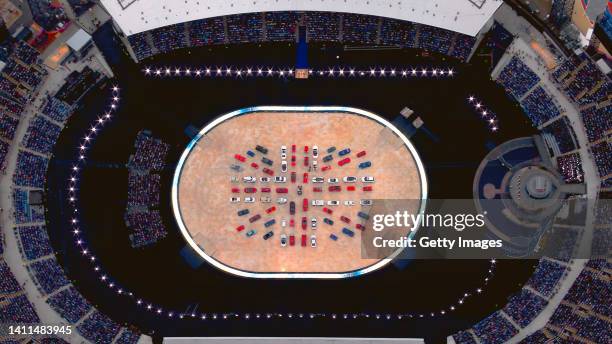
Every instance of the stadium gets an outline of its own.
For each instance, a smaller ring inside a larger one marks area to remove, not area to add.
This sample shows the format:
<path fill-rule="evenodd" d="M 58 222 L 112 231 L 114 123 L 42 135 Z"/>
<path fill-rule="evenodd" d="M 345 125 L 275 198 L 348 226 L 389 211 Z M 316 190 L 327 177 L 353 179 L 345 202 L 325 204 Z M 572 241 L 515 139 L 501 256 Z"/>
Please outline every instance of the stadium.
<path fill-rule="evenodd" d="M 610 80 L 612 61 L 612 1 L 603 0 L 482 0 L 324 1 L 0 0 L 0 294 L 0 343 L 587 343 L 612 343 L 611 286 L 612 97 Z M 461 224 L 445 224 L 447 216 Z"/>

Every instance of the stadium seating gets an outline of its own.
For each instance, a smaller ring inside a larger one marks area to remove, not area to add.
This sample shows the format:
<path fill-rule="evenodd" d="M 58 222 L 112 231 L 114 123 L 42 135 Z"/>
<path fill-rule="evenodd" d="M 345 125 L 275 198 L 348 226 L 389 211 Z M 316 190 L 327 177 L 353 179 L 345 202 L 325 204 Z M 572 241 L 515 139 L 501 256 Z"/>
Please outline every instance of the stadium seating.
<path fill-rule="evenodd" d="M 564 275 L 566 271 L 565 267 L 552 261 L 545 259 L 541 259 L 535 271 L 526 284 L 543 295 L 548 297 L 552 295 L 555 290 L 558 283 Z"/>
<path fill-rule="evenodd" d="M 185 33 L 185 24 L 181 23 L 175 25 L 162 27 L 154 30 L 149 31 L 152 37 L 153 43 L 160 53 L 165 53 L 174 50 L 184 48 L 188 46 L 187 39 Z"/>
<path fill-rule="evenodd" d="M 10 112 L 13 115 L 17 117 L 21 115 L 22 111 L 23 111 L 24 105 L 19 103 L 12 99 L 4 95 L 0 92 L 0 109 Z"/>
<path fill-rule="evenodd" d="M 523 63 L 519 57 L 513 56 L 506 66 L 502 70 L 498 78 L 498 82 L 503 85 L 506 90 L 517 99 L 521 98 L 523 96 L 540 81 L 539 77 L 524 63 Z"/>
<path fill-rule="evenodd" d="M 345 13 L 343 16 L 343 41 L 349 43 L 367 44 L 371 45 L 377 43 L 378 32 L 380 17 L 357 15 L 359 14 L 351 14 Z"/>
<path fill-rule="evenodd" d="M 0 308 L 0 323 L 26 324 L 33 323 L 38 323 L 41 321 L 25 295 L 21 295 L 16 297 L 5 300 Z"/>
<path fill-rule="evenodd" d="M 77 327 L 77 331 L 85 338 L 97 344 L 110 344 L 113 340 L 120 330 L 120 326 L 106 316 L 97 311 L 95 311 Z"/>
<path fill-rule="evenodd" d="M 566 183 L 582 183 L 584 180 L 584 174 L 582 166 L 581 158 L 579 153 L 573 153 L 557 157 L 557 166 L 559 171 L 563 177 Z"/>
<path fill-rule="evenodd" d="M 8 140 L 12 140 L 14 137 L 19 121 L 13 117 L 9 116 L 8 113 L 0 110 L 0 136 Z"/>
<path fill-rule="evenodd" d="M 594 158 L 599 175 L 601 177 L 609 176 L 612 172 L 612 159 L 609 158 L 612 156 L 612 141 L 602 141 L 598 143 L 591 146 L 590 150 Z"/>
<path fill-rule="evenodd" d="M 140 334 L 129 329 L 125 329 L 117 339 L 114 344 L 136 344 L 140 338 Z"/>
<path fill-rule="evenodd" d="M 554 102 L 552 98 L 542 87 L 538 86 L 527 96 L 520 103 L 524 111 L 535 127 L 537 127 L 560 115 L 560 111 Z"/>
<path fill-rule="evenodd" d="M 225 36 L 224 21 L 222 17 L 217 17 L 215 18 L 204 19 L 191 22 L 188 25 L 189 36 L 191 45 L 195 47 L 216 44 L 223 44 L 227 38 Z M 148 52 L 145 51 L 140 54 L 145 54 Z M 141 45 L 141 42 L 137 43 Z"/>
<path fill-rule="evenodd" d="M 54 97 L 47 97 L 45 105 L 41 109 L 41 113 L 50 118 L 58 122 L 62 123 L 66 121 L 72 113 L 73 110 L 71 106 L 60 100 Z"/>
<path fill-rule="evenodd" d="M 246 14 L 242 14 L 226 17 L 228 37 L 229 42 L 234 43 L 256 43 L 262 41 L 263 37 L 263 18 L 261 13 L 248 13 Z"/>
<path fill-rule="evenodd" d="M 559 148 L 561 154 L 563 154 L 574 150 L 578 148 L 576 136 L 571 124 L 567 117 L 563 116 L 549 124 L 542 129 L 542 132 L 546 133 L 552 136 L 555 140 Z"/>
<path fill-rule="evenodd" d="M 612 130 L 612 102 L 608 102 L 607 104 L 596 104 L 582 110 L 580 113 L 586 129 L 587 136 L 590 142 L 594 142 L 603 138 Z"/>
<path fill-rule="evenodd" d="M 13 181 L 15 185 L 30 187 L 43 188 L 46 178 L 46 170 L 48 162 L 48 159 L 23 151 L 19 151 L 17 158 L 16 170 L 13 176 Z"/>
<path fill-rule="evenodd" d="M 47 155 L 51 154 L 59 136 L 62 128 L 40 116 L 35 116 L 30 122 L 26 133 L 22 141 L 22 145 L 37 152 Z"/>
<path fill-rule="evenodd" d="M 58 289 L 68 284 L 69 282 L 66 277 L 62 268 L 54 258 L 44 260 L 36 261 L 29 266 L 32 271 L 44 293 L 49 294 Z"/>
<path fill-rule="evenodd" d="M 473 330 L 476 335 L 483 344 L 503 343 L 517 334 L 518 330 L 498 312 L 496 312 L 474 325 Z"/>
<path fill-rule="evenodd" d="M 146 39 L 148 32 L 143 32 L 145 33 L 140 33 L 128 36 L 128 40 L 138 60 L 142 60 L 147 58 L 153 55 L 153 51 L 150 46 Z"/>
<path fill-rule="evenodd" d="M 0 261 L 0 294 L 4 295 L 5 294 L 10 294 L 15 293 L 21 290 L 21 288 L 19 284 L 15 278 L 7 264 L 3 261 Z"/>
<path fill-rule="evenodd" d="M 9 144 L 3 141 L 0 141 L 0 173 L 4 173 L 4 172 L 6 168 L 6 159 L 8 155 L 9 148 Z"/>
<path fill-rule="evenodd" d="M 477 343 L 473 336 L 470 332 L 466 331 L 460 331 L 452 336 L 455 341 L 456 344 L 477 344 Z"/>
<path fill-rule="evenodd" d="M 382 18 L 380 34 L 380 43 L 388 45 L 403 45 L 412 47 L 416 47 L 416 42 L 413 41 L 416 39 L 416 32 L 417 30 L 416 25 L 409 22 L 388 19 Z"/>
<path fill-rule="evenodd" d="M 310 41 L 329 42 L 335 42 L 340 41 L 340 16 L 338 13 L 326 12 L 306 12 L 305 16 L 305 20 L 307 27 L 307 36 Z"/>
<path fill-rule="evenodd" d="M 159 205 L 160 195 L 160 187 L 161 179 L 158 174 L 146 174 L 142 175 L 133 173 L 129 175 L 128 182 L 128 199 L 127 203 L 128 207 L 144 206 L 151 207 Z"/>
<path fill-rule="evenodd" d="M 144 210 L 146 211 L 131 212 L 126 214 L 125 217 L 126 225 L 134 231 L 129 236 L 132 247 L 137 248 L 153 244 L 164 238 L 167 234 L 167 231 L 162 221 L 159 211 L 155 210 Z"/>
<path fill-rule="evenodd" d="M 20 224 L 36 222 L 40 222 L 44 221 L 44 209 L 41 207 L 31 207 L 29 203 L 29 193 L 27 190 L 19 189 L 13 189 L 12 193 L 13 203 L 13 217 L 16 224 Z"/>
<path fill-rule="evenodd" d="M 88 313 L 92 306 L 74 287 L 70 286 L 70 287 L 59 292 L 47 299 L 47 303 L 63 318 L 72 323 L 76 323 L 84 316 Z"/>
<path fill-rule="evenodd" d="M 142 170 L 161 170 L 165 165 L 165 159 L 169 150 L 169 145 L 153 138 L 144 132 L 140 132 L 137 136 L 135 143 L 135 151 L 134 155 L 130 157 L 130 161 L 128 162 L 128 166 L 133 169 Z"/>
<path fill-rule="evenodd" d="M 285 41 L 290 42 L 296 40 L 297 22 L 299 18 L 299 14 L 295 12 L 267 12 L 265 15 L 266 39 L 272 42 L 283 42 Z"/>
<path fill-rule="evenodd" d="M 500 61 L 503 55 L 514 39 L 514 36 L 502 26 L 502 25 L 495 21 L 492 27 L 488 33 L 485 39 L 485 43 L 486 47 L 490 50 L 492 60 L 490 65 L 495 66 Z"/>
<path fill-rule="evenodd" d="M 503 309 L 504 313 L 508 314 L 512 319 L 522 327 L 524 327 L 531 323 L 536 316 L 544 309 L 548 302 L 535 294 L 523 288 L 521 292 L 510 297 L 509 301 Z"/>
<path fill-rule="evenodd" d="M 26 226 L 24 227 L 19 227 L 15 229 L 18 234 L 20 241 L 22 254 L 25 260 L 33 260 L 53 253 L 46 230 L 44 226 Z"/>

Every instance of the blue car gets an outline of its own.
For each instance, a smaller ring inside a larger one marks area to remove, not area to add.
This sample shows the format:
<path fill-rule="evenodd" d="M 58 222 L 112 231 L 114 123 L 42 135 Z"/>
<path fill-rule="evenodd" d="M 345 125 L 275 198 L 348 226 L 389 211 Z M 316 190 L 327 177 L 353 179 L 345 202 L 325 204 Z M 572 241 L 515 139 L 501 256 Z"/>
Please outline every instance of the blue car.
<path fill-rule="evenodd" d="M 331 235 L 330 233 L 330 237 L 333 241 L 337 241 L 338 239 L 338 237 L 336 235 L 332 233 Z"/>
<path fill-rule="evenodd" d="M 255 153 L 253 151 L 249 150 L 245 153 L 250 157 L 254 157 L 255 155 Z"/>
<path fill-rule="evenodd" d="M 256 234 L 256 230 L 250 229 L 252 230 L 249 230 L 246 234 L 247 237 L 251 237 Z"/>
<path fill-rule="evenodd" d="M 322 158 L 323 163 L 324 162 L 328 162 L 332 160 L 333 160 L 333 156 L 331 154 L 329 155 L 328 155 Z"/>
<path fill-rule="evenodd" d="M 273 165 L 273 161 L 265 157 L 263 157 L 261 161 L 265 164 L 269 165 L 270 166 L 271 166 Z"/>
<path fill-rule="evenodd" d="M 371 167 L 371 163 L 370 161 L 366 161 L 361 163 L 357 166 L 361 169 L 363 169 Z"/>
<path fill-rule="evenodd" d="M 335 146 L 331 146 L 333 147 L 329 147 L 327 150 L 327 153 L 331 153 L 335 151 L 336 149 L 336 147 Z"/>
<path fill-rule="evenodd" d="M 263 237 L 264 240 L 268 240 L 270 238 L 274 235 L 274 232 L 272 231 L 270 231 L 266 233 Z"/>
<path fill-rule="evenodd" d="M 333 225 L 334 223 L 334 221 L 328 218 L 325 218 L 323 219 L 324 223 L 325 223 L 329 225 Z"/>
<path fill-rule="evenodd" d="M 264 225 L 266 228 L 271 226 L 275 224 L 275 219 L 272 219 L 264 223 Z"/>
<path fill-rule="evenodd" d="M 350 148 L 346 148 L 338 152 L 339 157 L 340 156 L 343 156 L 348 154 L 352 151 L 351 150 Z"/>
<path fill-rule="evenodd" d="M 342 229 L 342 233 L 350 237 L 354 237 L 354 232 L 351 230 L 345 227 Z"/>
<path fill-rule="evenodd" d="M 242 210 L 241 210 L 237 212 L 238 216 L 243 216 L 249 214 L 249 209 L 244 209 Z"/>
<path fill-rule="evenodd" d="M 369 220 L 369 215 L 363 212 L 358 212 L 358 216 L 366 220 Z"/>

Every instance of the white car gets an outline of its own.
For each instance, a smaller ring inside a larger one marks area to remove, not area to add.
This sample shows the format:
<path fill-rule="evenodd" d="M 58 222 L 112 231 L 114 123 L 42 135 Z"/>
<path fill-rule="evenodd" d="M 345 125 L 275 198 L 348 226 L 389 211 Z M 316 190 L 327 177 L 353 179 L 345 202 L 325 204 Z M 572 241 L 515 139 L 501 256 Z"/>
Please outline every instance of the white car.
<path fill-rule="evenodd" d="M 312 200 L 311 202 L 312 206 L 323 206 L 325 205 L 325 201 L 323 200 Z"/>
<path fill-rule="evenodd" d="M 285 173 L 286 171 L 287 173 L 288 165 L 286 160 L 282 160 L 281 165 L 281 172 Z"/>
<path fill-rule="evenodd" d="M 287 157 L 287 147 L 284 145 L 282 145 L 281 148 L 281 160 L 285 160 Z"/>
<path fill-rule="evenodd" d="M 374 177 L 372 176 L 366 176 L 362 177 L 362 182 L 367 183 L 374 183 L 375 181 Z"/>
<path fill-rule="evenodd" d="M 336 200 L 328 200 L 327 203 L 327 205 L 332 206 L 338 206 L 340 203 L 340 201 Z"/>
<path fill-rule="evenodd" d="M 278 204 L 283 204 L 287 203 L 287 198 L 281 197 L 279 198 L 277 198 L 276 201 Z"/>
<path fill-rule="evenodd" d="M 311 247 L 315 248 L 316 247 L 317 247 L 316 235 L 312 235 L 310 239 Z"/>
<path fill-rule="evenodd" d="M 265 183 L 269 183 L 271 179 L 269 178 L 271 177 L 260 177 L 260 182 Z"/>
<path fill-rule="evenodd" d="M 366 199 L 362 199 L 360 202 L 361 205 L 364 206 L 371 206 L 372 204 L 372 200 Z"/>
<path fill-rule="evenodd" d="M 312 217 L 311 220 L 311 227 L 314 229 L 318 228 L 317 227 L 317 219 L 316 217 Z"/>
<path fill-rule="evenodd" d="M 324 182 L 324 178 L 322 177 L 313 177 L 312 180 L 313 183 L 322 183 Z"/>
<path fill-rule="evenodd" d="M 318 146 L 314 145 L 312 149 L 312 154 L 314 159 L 317 159 L 319 155 L 319 153 Z"/>
<path fill-rule="evenodd" d="M 281 227 L 285 227 L 287 226 L 287 222 L 285 218 L 282 218 L 281 221 Z"/>
<path fill-rule="evenodd" d="M 247 203 L 253 203 L 255 202 L 255 198 L 253 197 L 245 197 L 244 202 Z"/>
<path fill-rule="evenodd" d="M 271 202 L 271 198 L 269 197 L 261 197 L 260 200 L 262 203 L 269 203 Z"/>
<path fill-rule="evenodd" d="M 236 176 L 231 176 L 230 181 L 235 184 L 235 183 L 239 183 L 239 178 Z"/>
<path fill-rule="evenodd" d="M 351 200 L 345 200 L 344 203 L 345 206 L 353 206 L 357 203 L 355 201 Z"/>
<path fill-rule="evenodd" d="M 345 176 L 347 177 L 343 177 L 343 181 L 346 183 L 353 183 L 357 181 L 357 177 L 351 176 Z"/>
<path fill-rule="evenodd" d="M 236 203 L 240 202 L 240 197 L 231 197 L 230 199 L 230 203 Z"/>
<path fill-rule="evenodd" d="M 285 234 L 281 234 L 280 239 L 280 243 L 281 247 L 285 247 L 287 244 L 287 235 Z"/>
<path fill-rule="evenodd" d="M 253 176 L 245 176 L 244 178 L 243 176 L 243 181 L 247 183 L 255 183 L 257 180 L 257 178 Z"/>
<path fill-rule="evenodd" d="M 313 160 L 312 163 L 312 167 L 314 171 L 316 171 L 318 166 L 317 160 Z"/>
<path fill-rule="evenodd" d="M 333 184 L 338 183 L 339 181 L 339 179 L 337 178 L 329 178 L 328 181 L 328 183 Z"/>
<path fill-rule="evenodd" d="M 277 183 L 285 183 L 286 181 L 286 177 L 282 176 L 275 176 L 274 178 L 274 182 Z"/>

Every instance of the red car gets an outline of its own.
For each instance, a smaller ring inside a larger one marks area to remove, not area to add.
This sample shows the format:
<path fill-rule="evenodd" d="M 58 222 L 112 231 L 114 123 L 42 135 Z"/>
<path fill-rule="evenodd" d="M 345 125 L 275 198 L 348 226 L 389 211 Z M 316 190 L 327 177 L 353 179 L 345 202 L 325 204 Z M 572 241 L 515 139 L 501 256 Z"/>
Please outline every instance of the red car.
<path fill-rule="evenodd" d="M 351 159 L 347 157 L 348 158 L 341 159 L 343 160 L 338 161 L 338 165 L 341 166 L 345 165 L 349 163 L 350 163 Z"/>
<path fill-rule="evenodd" d="M 333 212 L 332 210 L 326 207 L 325 206 L 322 210 L 326 213 L 331 215 Z"/>
<path fill-rule="evenodd" d="M 289 244 L 290 246 L 294 246 L 295 244 L 295 237 L 294 235 L 290 235 L 289 238 Z"/>
<path fill-rule="evenodd" d="M 263 172 L 271 176 L 273 176 L 274 175 L 274 171 L 273 171 L 270 169 L 266 167 L 263 170 Z"/>
<path fill-rule="evenodd" d="M 236 231 L 239 232 L 243 231 L 245 228 L 245 226 L 243 225 L 239 225 L 241 226 L 236 227 Z"/>
<path fill-rule="evenodd" d="M 250 166 L 255 169 L 258 169 L 259 167 L 259 165 L 257 163 L 253 162 L 252 162 Z"/>
<path fill-rule="evenodd" d="M 275 189 L 276 193 L 281 193 L 285 194 L 288 193 L 288 190 L 289 189 L 280 187 Z"/>
<path fill-rule="evenodd" d="M 304 166 L 307 167 L 309 166 L 309 157 L 307 156 L 305 157 L 304 158 Z"/>
<path fill-rule="evenodd" d="M 234 193 L 240 193 L 240 189 L 236 187 L 235 187 L 231 189 L 231 192 Z"/>
<path fill-rule="evenodd" d="M 301 237 L 301 245 L 302 247 L 306 247 L 307 245 L 307 237 L 304 233 Z"/>
<path fill-rule="evenodd" d="M 293 227 L 291 228 L 295 227 L 295 222 L 294 218 L 291 218 L 290 221 L 290 227 Z"/>
<path fill-rule="evenodd" d="M 331 166 L 330 165 L 327 165 L 323 166 L 321 170 L 324 171 L 326 171 L 331 170 Z"/>
<path fill-rule="evenodd" d="M 308 222 L 306 217 L 302 217 L 301 222 L 301 226 L 304 231 L 305 229 L 306 231 L 307 227 Z"/>
<path fill-rule="evenodd" d="M 363 191 L 369 191 L 367 192 L 373 191 L 373 187 L 371 186 L 364 186 L 363 189 Z"/>
<path fill-rule="evenodd" d="M 295 153 L 296 151 L 296 146 L 297 145 L 293 144 L 291 149 L 292 153 Z"/>
<path fill-rule="evenodd" d="M 243 156 L 239 154 L 235 154 L 234 157 L 237 160 L 241 162 L 245 162 L 246 160 L 247 159 Z"/>
<path fill-rule="evenodd" d="M 260 219 L 262 217 L 260 216 L 262 215 L 259 214 L 255 215 L 250 218 L 249 217 L 249 222 L 252 223 Z"/>
<path fill-rule="evenodd" d="M 296 178 L 297 180 L 296 173 L 296 172 L 291 172 L 291 183 L 296 183 Z"/>
<path fill-rule="evenodd" d="M 262 187 L 261 190 L 262 193 L 269 193 L 271 192 L 271 188 L 269 187 Z"/>
<path fill-rule="evenodd" d="M 364 229 L 365 231 L 365 227 L 364 226 L 360 224 L 356 224 L 356 228 L 363 231 Z"/>
<path fill-rule="evenodd" d="M 341 221 L 342 221 L 348 224 L 349 223 L 352 221 L 348 218 L 349 217 L 343 216 L 340 217 Z"/>
<path fill-rule="evenodd" d="M 332 185 L 334 186 L 329 186 L 328 188 L 329 192 L 340 192 L 341 190 L 341 186 L 337 185 Z"/>
<path fill-rule="evenodd" d="M 266 213 L 269 214 L 274 213 L 272 212 L 276 211 L 276 207 L 274 206 L 271 207 L 267 209 L 266 208 Z"/>
<path fill-rule="evenodd" d="M 304 199 L 303 200 L 303 210 L 304 212 L 308 211 L 309 202 L 307 198 L 306 198 Z"/>
<path fill-rule="evenodd" d="M 308 153 L 309 149 L 309 147 L 308 146 L 304 146 L 304 153 Z"/>
<path fill-rule="evenodd" d="M 359 158 L 360 158 L 366 155 L 366 151 L 364 150 L 365 151 L 360 151 L 359 154 L 358 152 L 356 156 Z"/>
<path fill-rule="evenodd" d="M 257 188 L 253 187 L 246 187 L 248 188 L 244 188 L 244 192 L 247 193 L 255 193 L 257 192 Z"/>
<path fill-rule="evenodd" d="M 309 175 L 307 172 L 303 174 L 303 183 L 306 184 L 307 184 L 309 179 Z"/>
<path fill-rule="evenodd" d="M 322 187 L 313 187 L 313 192 L 321 192 L 323 191 Z"/>
<path fill-rule="evenodd" d="M 349 186 L 347 186 L 347 190 L 350 191 L 354 191 L 356 190 L 355 186 L 351 185 Z"/>

